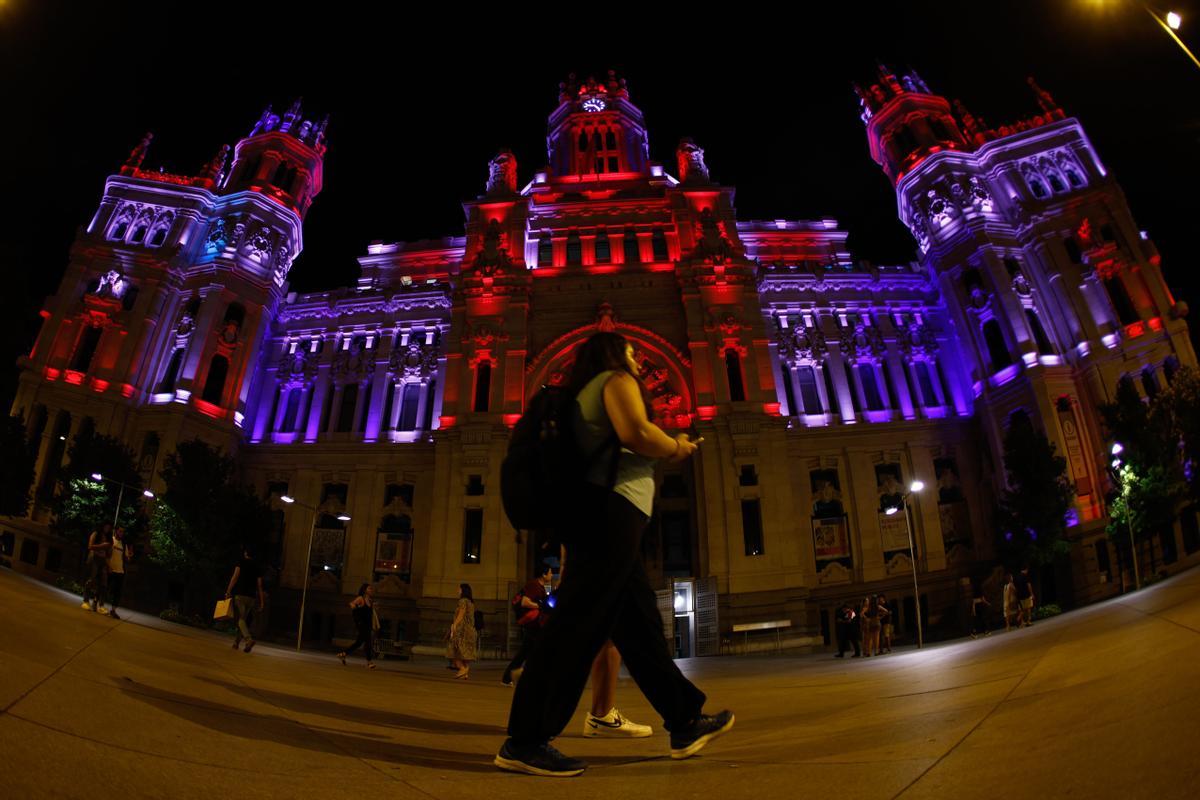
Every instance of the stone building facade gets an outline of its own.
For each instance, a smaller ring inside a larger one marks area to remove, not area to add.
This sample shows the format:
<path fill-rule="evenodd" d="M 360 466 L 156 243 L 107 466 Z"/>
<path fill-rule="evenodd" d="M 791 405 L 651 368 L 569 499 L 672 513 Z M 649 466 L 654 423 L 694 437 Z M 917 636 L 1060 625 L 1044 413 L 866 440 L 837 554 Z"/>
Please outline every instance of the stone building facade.
<path fill-rule="evenodd" d="M 287 291 L 287 269 L 302 247 L 303 216 L 320 189 L 325 123 L 305 119 L 298 103 L 280 117 L 268 108 L 228 164 L 224 150 L 195 178 L 142 170 L 147 139 L 107 183 L 98 212 L 74 244 L 60 291 L 46 301 L 44 326 L 22 369 L 16 406 L 39 438 L 38 501 L 28 518 L 5 521 L 6 530 L 42 549 L 25 568 L 43 570 L 55 543 L 46 528 L 51 469 L 84 419 L 130 444 L 150 485 L 176 442 L 197 436 L 238 453 L 248 481 L 280 504 L 269 557 L 279 569 L 279 602 L 290 603 L 307 578 L 312 637 L 335 636 L 346 595 L 375 580 L 394 635 L 436 641 L 463 581 L 503 625 L 506 600 L 533 567 L 536 544 L 510 528 L 500 508 L 498 478 L 511 427 L 538 386 L 560 379 L 577 345 L 596 330 L 618 330 L 636 346 L 659 425 L 694 429 L 707 439 L 698 458 L 660 474 L 659 501 L 643 547 L 650 573 L 675 601 L 679 653 L 710 653 L 737 623 L 786 620 L 797 643 L 828 633 L 832 610 L 843 601 L 885 589 L 897 602 L 901 631 L 915 616 L 910 551 L 921 579 L 921 604 L 934 624 L 957 608 L 964 580 L 994 561 L 990 518 L 1002 477 L 1001 440 L 1011 414 L 1023 410 L 1067 456 L 1078 495 L 1070 529 L 1074 545 L 1067 598 L 1096 599 L 1118 590 L 1105 538 L 1106 448 L 1096 409 L 1126 374 L 1153 393 L 1179 364 L 1196 364 L 1183 315 L 1162 279 L 1158 257 L 1079 124 L 1034 84 L 1038 115 L 994 130 L 930 90 L 915 73 L 898 77 L 884 69 L 860 94 L 870 154 L 896 186 L 899 214 L 920 245 L 916 263 L 883 267 L 855 261 L 835 220 L 740 220 L 732 188 L 713 181 L 699 145 L 681 140 L 671 166 L 651 161 L 646 122 L 619 78 L 563 82 L 547 128 L 548 164 L 521 184 L 511 151 L 491 160 L 484 192 L 466 203 L 463 236 L 369 246 L 356 285 L 301 296 Z M 1184 564 L 1200 551 L 1185 525 L 1160 550 Z"/>

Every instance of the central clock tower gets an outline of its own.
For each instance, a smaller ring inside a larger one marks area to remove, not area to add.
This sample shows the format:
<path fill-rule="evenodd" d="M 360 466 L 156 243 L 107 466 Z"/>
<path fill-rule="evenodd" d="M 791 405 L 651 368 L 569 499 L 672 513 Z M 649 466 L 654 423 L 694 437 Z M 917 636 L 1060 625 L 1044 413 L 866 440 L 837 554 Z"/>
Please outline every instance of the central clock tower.
<path fill-rule="evenodd" d="M 604 82 L 591 78 L 580 82 L 573 73 L 566 82 L 560 84 L 559 105 L 550 117 L 547 141 L 550 170 L 553 175 L 597 176 L 624 173 L 644 173 L 648 168 L 648 140 L 641 111 L 630 102 L 625 82 L 610 71 Z"/>

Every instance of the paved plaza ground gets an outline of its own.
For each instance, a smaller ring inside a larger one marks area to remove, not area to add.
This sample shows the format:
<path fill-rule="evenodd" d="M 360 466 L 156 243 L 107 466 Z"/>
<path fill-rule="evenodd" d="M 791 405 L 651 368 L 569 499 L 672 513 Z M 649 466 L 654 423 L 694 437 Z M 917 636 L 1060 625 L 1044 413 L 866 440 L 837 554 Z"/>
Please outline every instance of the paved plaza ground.
<path fill-rule="evenodd" d="M 592 765 L 582 777 L 565 781 L 499 773 L 490 762 L 501 741 L 512 690 L 499 684 L 500 663 L 477 664 L 468 681 L 455 681 L 437 658 L 388 664 L 370 673 L 355 659 L 345 668 L 332 657 L 261 645 L 250 655 L 232 650 L 226 637 L 139 617 L 121 623 L 79 609 L 78 600 L 0 569 L 0 798 L 408 798 L 528 799 L 534 794 L 574 798 L 1005 798 L 1196 798 L 1200 767 L 1200 571 L 1193 570 L 1131 595 L 1039 623 L 1030 629 L 868 659 L 838 661 L 829 655 L 706 658 L 682 662 L 683 669 L 710 695 L 709 711 L 729 707 L 738 715 L 735 729 L 690 761 L 670 761 L 665 733 L 643 740 L 589 740 L 578 735 L 584 706 L 556 745 Z M 630 680 L 623 676 L 618 693 L 620 708 L 637 721 L 661 725 Z"/>

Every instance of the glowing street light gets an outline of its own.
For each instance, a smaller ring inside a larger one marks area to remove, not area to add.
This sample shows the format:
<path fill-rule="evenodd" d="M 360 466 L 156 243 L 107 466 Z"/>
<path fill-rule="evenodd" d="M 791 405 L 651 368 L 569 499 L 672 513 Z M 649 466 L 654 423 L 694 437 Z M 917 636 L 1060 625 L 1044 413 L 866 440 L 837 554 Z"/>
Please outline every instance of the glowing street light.
<path fill-rule="evenodd" d="M 1180 28 L 1182 20 L 1179 14 L 1173 11 L 1166 14 L 1166 22 L 1169 28 L 1176 31 Z"/>
<path fill-rule="evenodd" d="M 97 472 L 91 473 L 91 478 L 96 481 L 103 481 L 103 477 L 101 473 Z"/>
<path fill-rule="evenodd" d="M 1119 442 L 1115 442 L 1112 446 L 1110 453 L 1115 456 L 1119 455 L 1123 452 L 1124 448 Z"/>
<path fill-rule="evenodd" d="M 318 512 L 316 507 L 298 501 L 291 495 L 282 495 L 277 499 L 286 504 L 295 504 L 311 512 L 312 519 L 304 572 L 304 579 L 298 625 L 297 642 L 296 646 L 297 652 L 301 650 L 305 608 L 311 563 L 311 555 Z M 335 518 L 342 522 L 349 522 L 352 518 L 343 512 Z M 326 564 L 323 570 L 328 571 L 332 569 Z"/>
<path fill-rule="evenodd" d="M 142 492 L 143 496 L 149 499 L 155 499 L 155 494 L 151 490 L 147 489 Z"/>

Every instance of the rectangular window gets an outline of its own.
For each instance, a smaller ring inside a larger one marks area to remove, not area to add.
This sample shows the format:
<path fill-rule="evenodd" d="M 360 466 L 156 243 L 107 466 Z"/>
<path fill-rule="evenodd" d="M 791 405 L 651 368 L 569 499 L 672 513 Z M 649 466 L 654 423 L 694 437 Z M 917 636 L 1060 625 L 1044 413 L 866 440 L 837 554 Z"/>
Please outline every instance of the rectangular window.
<path fill-rule="evenodd" d="M 809 414 L 820 414 L 824 412 L 819 395 L 814 368 L 810 366 L 797 367 L 797 377 L 800 389 L 804 413 Z"/>
<path fill-rule="evenodd" d="M 681 510 L 677 511 L 664 511 L 661 517 L 661 533 L 663 552 L 663 569 L 665 574 L 670 575 L 687 576 L 692 575 L 692 553 L 689 512 Z"/>
<path fill-rule="evenodd" d="M 90 365 L 102 334 L 102 328 L 95 326 L 89 326 L 82 332 L 71 363 L 70 369 L 79 372 L 86 372 Z"/>
<path fill-rule="evenodd" d="M 582 245 L 580 236 L 577 231 L 572 231 L 568 236 L 566 244 L 566 261 L 567 265 L 576 266 L 582 264 Z"/>
<path fill-rule="evenodd" d="M 422 387 L 417 383 L 406 383 L 403 388 L 401 396 L 401 409 L 397 429 L 401 431 L 412 431 L 416 429 L 418 418 L 418 412 Z"/>
<path fill-rule="evenodd" d="M 343 433 L 350 432 L 353 427 L 353 417 L 358 395 L 359 387 L 356 383 L 346 384 L 343 390 L 336 428 L 336 432 Z"/>
<path fill-rule="evenodd" d="M 49 547 L 47 551 L 44 567 L 47 571 L 56 572 L 60 571 L 62 562 L 62 552 L 59 548 Z"/>
<path fill-rule="evenodd" d="M 745 556 L 752 556 L 762 555 L 764 551 L 760 502 L 758 499 L 741 500 Z"/>
<path fill-rule="evenodd" d="M 463 552 L 462 562 L 466 564 L 480 564 L 482 543 L 483 521 L 483 509 L 479 508 L 465 508 L 464 519 Z"/>
<path fill-rule="evenodd" d="M 939 405 L 938 399 L 935 392 L 928 366 L 924 361 L 917 361 L 913 364 L 923 403 L 926 407 L 934 407 Z"/>
<path fill-rule="evenodd" d="M 802 410 L 798 408 L 792 382 L 792 368 L 785 362 L 781 363 L 782 375 L 782 385 L 784 396 L 789 415 L 798 415 Z"/>
<path fill-rule="evenodd" d="M 595 259 L 597 263 L 608 263 L 611 259 L 611 246 L 607 232 L 604 230 L 600 230 L 595 239 Z"/>
<path fill-rule="evenodd" d="M 537 260 L 538 267 L 549 267 L 553 266 L 553 246 L 551 237 L 547 232 L 538 239 Z"/>
<path fill-rule="evenodd" d="M 736 350 L 728 349 L 725 354 L 728 381 L 731 401 L 740 402 L 746 399 L 744 382 L 740 360 L 740 356 Z"/>
<path fill-rule="evenodd" d="M 23 538 L 20 553 L 20 560 L 25 563 L 36 566 L 39 553 L 39 545 L 37 541 L 30 538 Z"/>
<path fill-rule="evenodd" d="M 655 229 L 652 234 L 651 240 L 653 260 L 657 262 L 666 261 L 670 258 L 664 232 L 662 229 Z"/>
<path fill-rule="evenodd" d="M 480 361 L 476 368 L 476 381 L 473 406 L 473 412 L 487 412 L 489 407 L 491 370 L 491 363 L 486 361 Z"/>
<path fill-rule="evenodd" d="M 1107 540 L 1100 540 L 1095 543 L 1095 549 L 1097 560 L 1097 568 L 1099 573 L 1105 574 L 1110 573 L 1111 566 Z"/>
<path fill-rule="evenodd" d="M 861 383 L 868 410 L 874 411 L 883 410 L 884 406 L 876 378 L 874 364 L 857 364 L 856 369 Z"/>
<path fill-rule="evenodd" d="M 631 228 L 625 230 L 624 234 L 622 238 L 624 259 L 624 263 L 637 263 L 641 262 L 640 250 L 638 240 L 635 231 Z"/>

